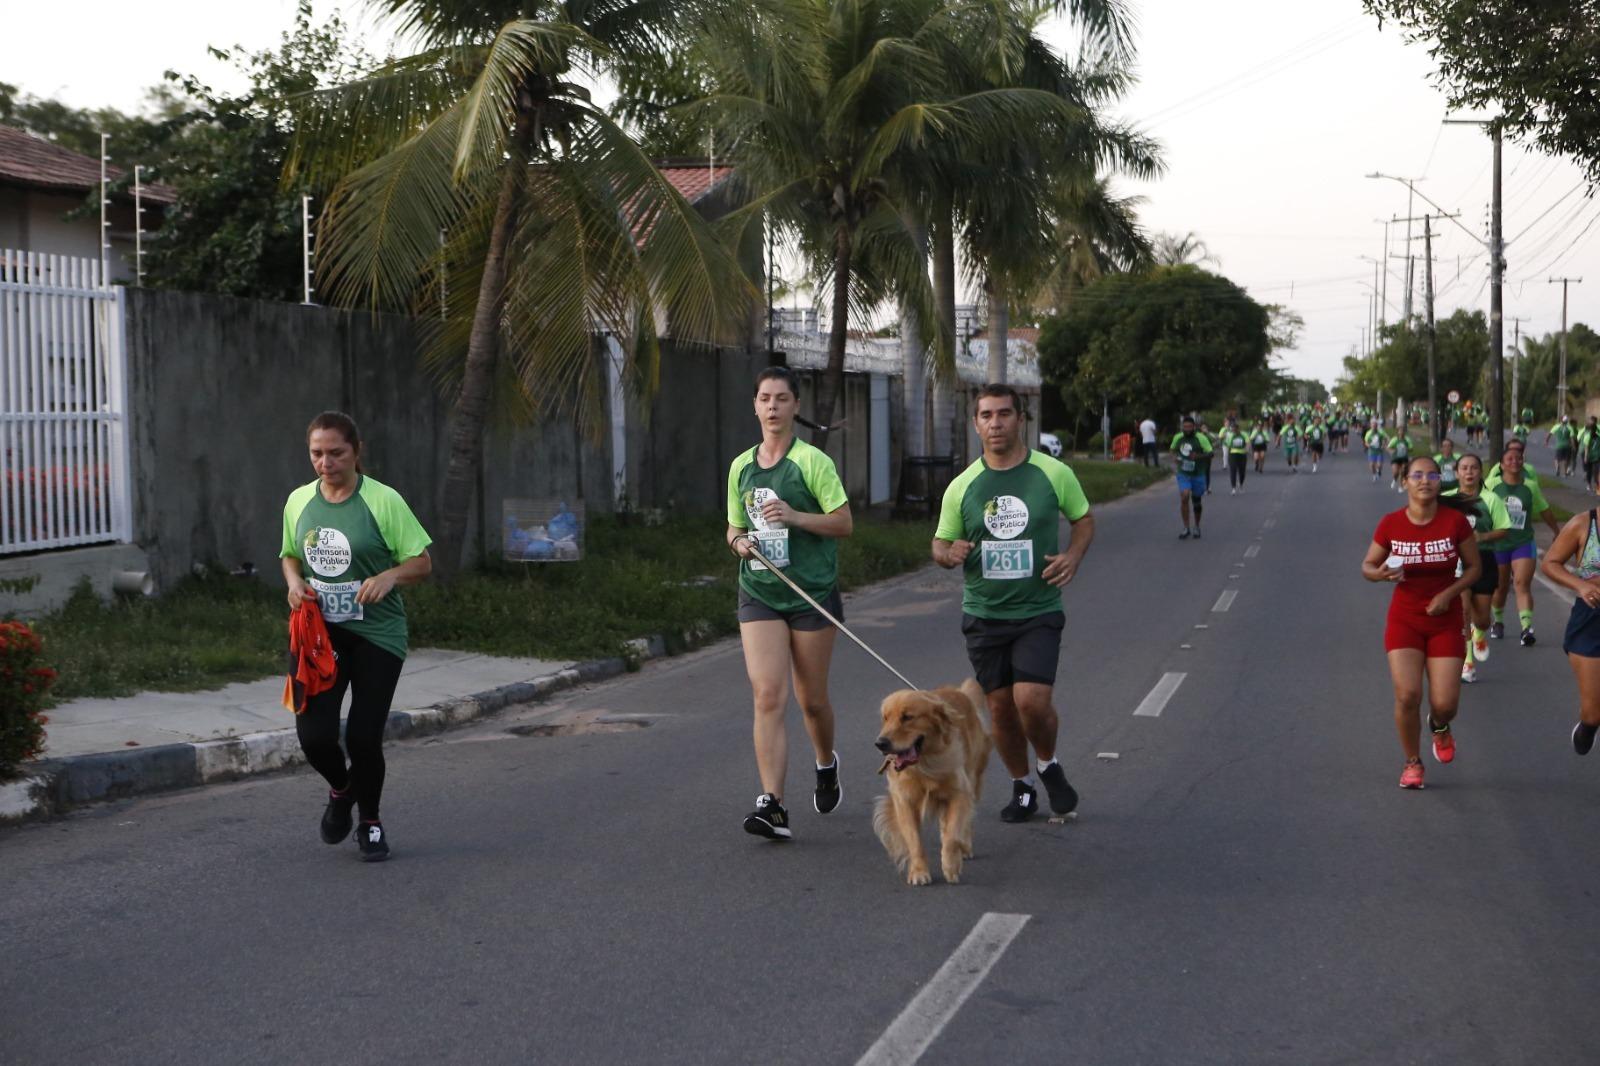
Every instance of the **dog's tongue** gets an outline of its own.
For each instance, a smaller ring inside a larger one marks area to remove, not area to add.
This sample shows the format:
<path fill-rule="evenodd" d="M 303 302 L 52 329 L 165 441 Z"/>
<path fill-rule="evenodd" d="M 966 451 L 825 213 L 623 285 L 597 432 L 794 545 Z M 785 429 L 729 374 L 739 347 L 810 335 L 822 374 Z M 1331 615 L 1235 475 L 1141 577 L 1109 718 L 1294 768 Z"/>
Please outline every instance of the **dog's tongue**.
<path fill-rule="evenodd" d="M 917 762 L 919 758 L 919 753 L 913 750 L 895 756 L 895 770 L 901 770 Z"/>

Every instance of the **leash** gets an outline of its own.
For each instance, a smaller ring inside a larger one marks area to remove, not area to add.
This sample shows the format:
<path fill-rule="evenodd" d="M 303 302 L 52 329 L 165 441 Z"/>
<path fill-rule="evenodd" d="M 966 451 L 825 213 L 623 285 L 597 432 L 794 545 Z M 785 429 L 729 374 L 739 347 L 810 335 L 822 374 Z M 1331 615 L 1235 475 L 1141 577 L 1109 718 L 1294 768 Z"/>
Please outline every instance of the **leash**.
<path fill-rule="evenodd" d="M 792 590 L 835 627 L 909 688 L 919 691 L 925 691 L 889 663 L 778 568 L 758 549 L 755 538 L 746 533 L 733 538 L 735 543 L 741 539 L 748 541 L 751 554 Z"/>

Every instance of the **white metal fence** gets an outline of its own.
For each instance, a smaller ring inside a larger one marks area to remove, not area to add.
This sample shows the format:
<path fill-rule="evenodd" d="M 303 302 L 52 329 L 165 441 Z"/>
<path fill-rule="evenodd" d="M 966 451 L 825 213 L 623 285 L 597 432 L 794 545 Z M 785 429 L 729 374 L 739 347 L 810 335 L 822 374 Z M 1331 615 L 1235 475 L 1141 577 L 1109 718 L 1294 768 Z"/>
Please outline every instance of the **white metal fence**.
<path fill-rule="evenodd" d="M 130 539 L 131 523 L 123 289 L 102 285 L 98 260 L 0 249 L 0 461 L 5 479 L 0 484 L 0 555 Z"/>

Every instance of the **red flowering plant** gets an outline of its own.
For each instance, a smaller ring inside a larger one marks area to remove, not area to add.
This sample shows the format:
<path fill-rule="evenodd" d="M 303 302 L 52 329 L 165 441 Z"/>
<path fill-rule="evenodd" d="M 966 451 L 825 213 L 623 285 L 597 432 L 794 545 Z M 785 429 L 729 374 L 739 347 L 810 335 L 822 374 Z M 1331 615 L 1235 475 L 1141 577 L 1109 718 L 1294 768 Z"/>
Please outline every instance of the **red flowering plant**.
<path fill-rule="evenodd" d="M 21 622 L 0 622 L 0 776 L 10 775 L 23 762 L 34 757 L 43 749 L 46 718 L 41 712 L 45 693 L 56 680 L 57 672 L 42 664 L 42 642 L 29 626 Z"/>

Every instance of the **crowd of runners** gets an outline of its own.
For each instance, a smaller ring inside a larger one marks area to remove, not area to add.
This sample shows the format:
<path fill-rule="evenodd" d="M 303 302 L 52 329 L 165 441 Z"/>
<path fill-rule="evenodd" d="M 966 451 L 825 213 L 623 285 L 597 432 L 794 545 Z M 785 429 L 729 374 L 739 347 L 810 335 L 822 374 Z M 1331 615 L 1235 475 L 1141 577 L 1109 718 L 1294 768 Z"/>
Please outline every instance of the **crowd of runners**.
<path fill-rule="evenodd" d="M 1406 495 L 1406 504 L 1381 519 L 1361 565 L 1366 580 L 1394 584 L 1384 637 L 1403 756 L 1401 787 L 1423 788 L 1421 741 L 1425 724 L 1437 762 L 1453 762 L 1461 685 L 1476 681 L 1494 641 L 1504 639 L 1506 606 L 1514 595 L 1519 644 L 1535 645 L 1532 582 L 1536 572 L 1577 595 L 1563 642 L 1578 685 L 1581 712 L 1571 740 L 1579 755 L 1588 753 L 1600 728 L 1600 521 L 1593 509 L 1558 524 L 1526 452 L 1534 412 L 1522 411 L 1505 446 L 1486 470 L 1482 416 L 1469 406 L 1451 410 L 1448 423 L 1466 433 L 1469 449 L 1459 455 L 1447 434 L 1431 455 L 1404 419 L 1390 430 L 1370 407 L 1299 404 L 1265 408 L 1248 420 L 1229 414 L 1215 431 L 1196 413 L 1185 414 L 1168 448 L 1176 477 L 1184 540 L 1199 540 L 1215 460 L 1225 457 L 1231 494 L 1243 493 L 1249 473 L 1265 474 L 1270 450 L 1280 451 L 1287 474 L 1316 473 L 1329 456 L 1348 452 L 1353 431 L 1375 484 L 1388 465 L 1389 487 Z M 364 473 L 360 431 L 347 416 L 329 411 L 312 420 L 305 439 L 316 479 L 290 494 L 283 513 L 282 569 L 294 618 L 290 701 L 304 754 L 329 787 L 320 827 L 321 838 L 332 845 L 355 835 L 363 860 L 382 860 L 390 851 L 379 808 L 386 773 L 381 740 L 408 646 L 402 588 L 429 576 L 428 537 L 400 494 Z M 1064 623 L 1061 598 L 1094 538 L 1094 516 L 1071 468 L 1025 443 L 1023 401 L 1014 388 L 998 383 L 978 391 L 973 422 L 983 453 L 947 486 L 930 550 L 934 563 L 963 572 L 961 628 L 973 672 L 985 696 L 995 747 L 1013 783 L 1002 821 L 1025 822 L 1040 810 L 1036 779 L 1054 815 L 1072 813 L 1079 799 L 1056 756 L 1058 721 L 1053 698 Z M 780 841 L 793 837 L 785 800 L 788 756 L 784 716 L 791 690 L 800 708 L 813 757 L 813 808 L 821 815 L 837 810 L 843 794 L 828 685 L 832 651 L 843 617 L 836 546 L 854 530 L 849 500 L 831 457 L 797 437 L 801 383 L 787 367 L 771 367 L 759 374 L 753 394 L 761 441 L 733 459 L 727 482 L 727 544 L 739 562 L 737 613 L 752 701 L 755 765 L 762 790 L 742 825 L 748 833 Z M 1591 490 L 1600 466 L 1600 428 L 1559 419 L 1546 434 L 1560 476 L 1582 464 Z M 1555 540 L 1540 566 L 1534 523 L 1549 527 Z M 1146 453 L 1155 451 L 1149 419 L 1140 427 Z M 347 690 L 353 696 L 344 730 L 339 719 Z M 1070 524 L 1067 544 L 1060 543 L 1060 519 Z"/>

